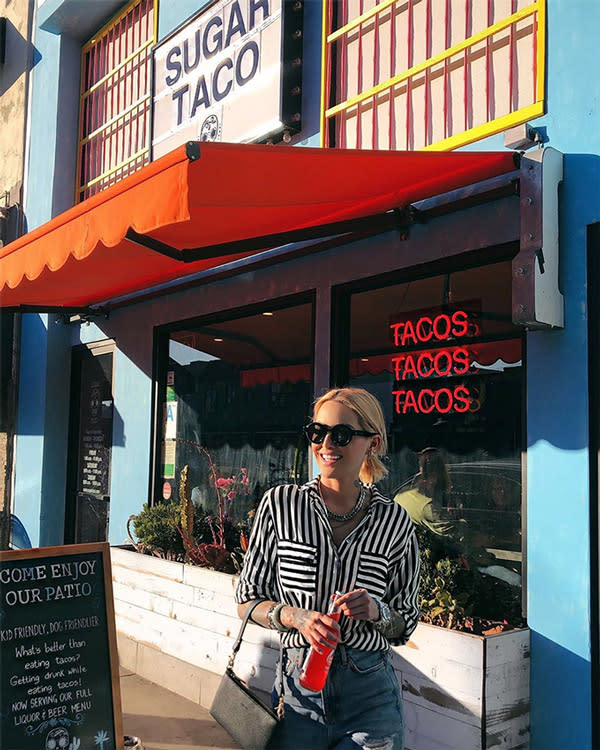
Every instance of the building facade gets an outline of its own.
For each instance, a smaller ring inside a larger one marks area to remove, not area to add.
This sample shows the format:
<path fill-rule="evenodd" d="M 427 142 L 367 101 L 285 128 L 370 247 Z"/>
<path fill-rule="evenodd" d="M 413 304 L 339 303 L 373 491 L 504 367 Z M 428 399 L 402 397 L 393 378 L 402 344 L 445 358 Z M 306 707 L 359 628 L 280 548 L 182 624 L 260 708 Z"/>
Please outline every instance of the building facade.
<path fill-rule="evenodd" d="M 587 81 L 596 64 L 592 28 L 600 22 L 600 9 L 590 2 L 495 0 L 491 2 L 277 2 L 273 0 L 198 2 L 44 0 L 37 3 L 33 38 L 37 60 L 31 76 L 25 206 L 28 233 L 4 256 L 2 306 L 23 312 L 13 506 L 36 546 L 105 539 L 116 545 L 125 542 L 127 519 L 146 504 L 175 497 L 180 470 L 189 465 L 197 504 L 215 510 L 207 452 L 223 477 L 249 477 L 249 493 L 230 498 L 229 514 L 242 520 L 265 489 L 278 481 L 303 481 L 312 471 L 300 430 L 315 397 L 332 385 L 362 385 L 381 397 L 389 429 L 390 473 L 384 490 L 396 496 L 413 492 L 423 449 L 436 449 L 452 482 L 444 504 L 477 534 L 477 543 L 513 581 L 531 632 L 531 748 L 586 748 L 597 742 L 598 586 L 598 297 L 596 289 L 600 220 L 597 100 Z"/>

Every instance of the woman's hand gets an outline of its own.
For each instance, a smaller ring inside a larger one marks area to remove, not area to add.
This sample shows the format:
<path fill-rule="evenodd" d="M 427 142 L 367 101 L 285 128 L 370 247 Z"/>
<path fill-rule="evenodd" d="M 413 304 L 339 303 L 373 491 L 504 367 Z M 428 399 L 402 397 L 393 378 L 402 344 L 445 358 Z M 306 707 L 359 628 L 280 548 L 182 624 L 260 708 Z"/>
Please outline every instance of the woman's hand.
<path fill-rule="evenodd" d="M 328 615 L 321 612 L 287 606 L 282 609 L 280 617 L 282 624 L 288 627 L 297 629 L 320 654 L 326 649 L 334 648 L 340 640 L 340 629 L 337 621 Z"/>
<path fill-rule="evenodd" d="M 336 607 L 346 616 L 355 620 L 377 621 L 380 615 L 378 605 L 370 596 L 366 590 L 361 588 L 346 593 L 336 598 Z"/>

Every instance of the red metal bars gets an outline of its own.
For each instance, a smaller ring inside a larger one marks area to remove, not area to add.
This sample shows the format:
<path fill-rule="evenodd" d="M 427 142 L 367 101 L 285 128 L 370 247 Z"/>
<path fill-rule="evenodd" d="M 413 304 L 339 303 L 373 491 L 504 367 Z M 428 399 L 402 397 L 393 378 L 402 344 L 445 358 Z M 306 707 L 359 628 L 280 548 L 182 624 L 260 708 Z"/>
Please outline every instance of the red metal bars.
<path fill-rule="evenodd" d="M 414 21 L 413 0 L 408 0 L 407 48 L 408 52 L 408 70 L 413 66 L 414 56 L 414 33 L 413 29 Z M 411 80 L 407 77 L 406 84 L 406 142 L 405 149 L 409 151 L 411 147 L 410 136 L 412 130 L 411 115 L 412 111 L 411 106 Z"/>
<path fill-rule="evenodd" d="M 373 59 L 373 77 L 372 86 L 375 87 L 378 82 L 379 43 L 379 14 L 376 14 L 374 21 Z M 378 140 L 377 137 L 378 130 L 377 123 L 377 94 L 374 94 L 372 102 L 372 136 L 371 140 L 372 144 L 372 149 L 376 149 Z"/>
<path fill-rule="evenodd" d="M 395 40 L 396 36 L 395 32 L 396 22 L 396 9 L 394 4 L 390 8 L 390 73 L 393 74 L 396 68 L 396 44 Z M 392 86 L 389 90 L 389 102 L 390 112 L 388 132 L 388 146 L 390 150 L 394 148 L 395 142 L 395 112 L 394 97 L 395 87 Z"/>
<path fill-rule="evenodd" d="M 521 122 L 519 115 L 531 112 L 531 105 L 543 98 L 537 82 L 539 67 L 543 76 L 542 59 L 544 19 L 540 10 L 544 7 L 536 0 L 526 7 L 516 0 L 504 3 L 488 0 L 475 3 L 470 0 L 379 0 L 326 0 L 327 4 L 323 112 L 324 144 L 329 145 L 330 133 L 337 147 L 414 149 L 423 147 L 454 148 Z M 534 89 L 533 97 L 522 83 L 532 72 Z M 389 56 L 382 48 L 388 49 L 384 34 L 389 34 Z M 385 104 L 389 105 L 388 122 L 385 113 Z M 532 67 L 529 54 L 533 48 Z"/>
<path fill-rule="evenodd" d="M 363 65 L 359 63 L 363 58 L 362 50 L 363 46 L 363 24 L 361 23 L 358 28 L 358 58 L 359 62 L 358 67 L 358 92 L 360 93 L 363 88 Z M 357 149 L 361 148 L 361 133 L 362 129 L 361 124 L 361 103 L 358 101 L 356 111 L 356 141 L 355 146 Z M 363 0 L 360 0 L 359 11 L 359 15 L 363 15 L 364 5 Z"/>
<path fill-rule="evenodd" d="M 82 54 L 82 84 L 80 110 L 79 180 L 78 199 L 86 198 L 143 166 L 149 159 L 149 147 L 150 45 L 154 39 L 154 0 L 137 0 L 118 17 L 113 24 L 100 32 L 98 37 L 85 45 Z"/>
<path fill-rule="evenodd" d="M 485 84 L 486 106 L 486 118 L 489 122 L 491 113 L 491 97 L 490 84 L 491 66 L 490 62 L 491 58 L 491 38 L 487 36 L 485 46 Z M 492 10 L 492 0 L 488 0 L 487 5 L 487 20 L 488 28 L 491 24 L 493 15 Z"/>
<path fill-rule="evenodd" d="M 443 81 L 443 126 L 444 138 L 448 137 L 448 100 L 449 78 L 449 59 L 444 60 Z M 445 7 L 444 29 L 445 33 L 445 45 L 446 49 L 450 48 L 451 44 L 450 13 L 450 0 L 446 0 Z"/>
<path fill-rule="evenodd" d="M 429 144 L 430 126 L 431 126 L 430 119 L 430 100 L 431 84 L 430 69 L 426 67 L 424 79 L 424 133 L 423 135 L 424 145 Z M 426 58 L 430 58 L 432 53 L 432 29 L 431 6 L 431 0 L 426 0 L 426 17 L 425 54 Z"/>
<path fill-rule="evenodd" d="M 468 120 L 469 98 L 468 93 L 469 89 L 468 82 L 468 62 L 469 48 L 464 49 L 463 64 L 464 68 L 463 73 L 463 82 L 464 90 L 463 95 L 464 117 L 464 130 L 468 130 Z M 469 37 L 471 33 L 470 20 L 470 6 L 471 0 L 465 0 L 465 28 L 464 33 L 465 39 Z"/>

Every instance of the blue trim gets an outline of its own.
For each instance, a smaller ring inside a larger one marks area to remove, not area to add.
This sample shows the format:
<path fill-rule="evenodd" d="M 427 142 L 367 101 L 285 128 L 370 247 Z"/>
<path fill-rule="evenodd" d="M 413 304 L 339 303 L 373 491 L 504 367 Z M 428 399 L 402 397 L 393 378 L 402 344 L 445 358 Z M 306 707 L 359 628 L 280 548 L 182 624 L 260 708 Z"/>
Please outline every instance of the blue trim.
<path fill-rule="evenodd" d="M 38 11 L 38 27 L 46 31 L 60 35 L 64 34 L 80 41 L 86 41 L 121 9 L 129 4 L 129 0 L 92 0 L 45 0 Z"/>

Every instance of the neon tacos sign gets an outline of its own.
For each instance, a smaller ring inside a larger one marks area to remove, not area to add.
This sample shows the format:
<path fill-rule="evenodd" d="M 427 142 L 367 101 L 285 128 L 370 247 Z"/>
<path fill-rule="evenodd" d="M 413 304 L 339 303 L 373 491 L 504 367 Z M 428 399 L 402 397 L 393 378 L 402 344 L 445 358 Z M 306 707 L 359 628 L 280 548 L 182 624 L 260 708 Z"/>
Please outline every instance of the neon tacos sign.
<path fill-rule="evenodd" d="M 395 380 L 405 386 L 392 391 L 395 412 L 401 414 L 413 413 L 422 414 L 477 411 L 480 407 L 476 390 L 468 387 L 462 382 L 456 385 L 450 384 L 439 387 L 420 386 L 416 388 L 408 387 L 412 381 L 467 376 L 475 358 L 472 350 L 464 340 L 478 336 L 481 332 L 476 316 L 464 310 L 459 310 L 433 315 L 423 315 L 416 319 L 407 319 L 390 325 L 393 343 L 396 348 L 413 347 L 413 349 L 394 356 L 391 361 Z M 435 348 L 416 348 L 431 343 Z M 435 346 L 450 341 L 452 346 Z"/>

